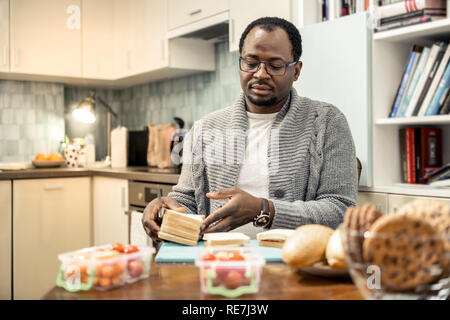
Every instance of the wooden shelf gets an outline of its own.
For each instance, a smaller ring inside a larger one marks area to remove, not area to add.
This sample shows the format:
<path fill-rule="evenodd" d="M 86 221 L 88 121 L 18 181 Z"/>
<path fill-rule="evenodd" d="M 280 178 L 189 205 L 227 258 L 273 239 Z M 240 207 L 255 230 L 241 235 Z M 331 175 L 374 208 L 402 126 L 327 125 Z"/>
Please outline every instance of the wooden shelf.
<path fill-rule="evenodd" d="M 384 31 L 377 33 L 373 33 L 373 40 L 379 40 L 401 42 L 409 43 L 413 42 L 416 43 L 419 39 L 442 38 L 449 38 L 450 32 L 450 19 L 446 18 L 446 19 L 424 23 L 407 27 L 400 28 Z"/>
<path fill-rule="evenodd" d="M 438 115 L 434 116 L 421 116 L 401 118 L 384 118 L 375 120 L 375 125 L 433 125 L 446 124 L 450 124 L 450 115 Z"/>
<path fill-rule="evenodd" d="M 375 192 L 393 194 L 399 194 L 415 196 L 445 197 L 446 198 L 450 197 L 450 188 L 441 188 L 431 187 L 427 185 L 417 184 L 393 183 L 395 184 L 389 185 L 366 187 L 360 186 L 359 189 L 360 192 Z"/>

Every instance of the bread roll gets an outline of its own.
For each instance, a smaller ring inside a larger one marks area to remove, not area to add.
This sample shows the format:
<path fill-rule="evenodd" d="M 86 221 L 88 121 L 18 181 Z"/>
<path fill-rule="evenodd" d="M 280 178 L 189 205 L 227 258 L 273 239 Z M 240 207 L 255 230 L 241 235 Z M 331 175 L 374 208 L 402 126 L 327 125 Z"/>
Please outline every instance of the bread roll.
<path fill-rule="evenodd" d="M 317 262 L 325 260 L 325 252 L 328 242 L 334 231 L 333 229 L 319 224 L 310 224 L 298 227 L 288 238 L 283 246 L 282 257 L 284 262 L 295 268 L 303 268 L 311 265 Z"/>
<path fill-rule="evenodd" d="M 341 229 L 337 228 L 332 235 L 329 240 L 326 249 L 326 257 L 328 265 L 334 268 L 341 269 L 347 269 L 345 258 L 344 250 L 342 245 L 341 236 Z"/>

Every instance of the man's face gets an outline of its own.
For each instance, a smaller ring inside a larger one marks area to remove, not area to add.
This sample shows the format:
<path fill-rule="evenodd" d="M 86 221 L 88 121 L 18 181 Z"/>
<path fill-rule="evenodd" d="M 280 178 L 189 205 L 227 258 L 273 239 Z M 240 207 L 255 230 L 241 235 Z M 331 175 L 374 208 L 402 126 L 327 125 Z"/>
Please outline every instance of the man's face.
<path fill-rule="evenodd" d="M 289 94 L 293 81 L 297 81 L 301 68 L 301 61 L 294 66 L 287 67 L 286 72 L 283 76 L 272 76 L 268 74 L 263 64 L 261 64 L 259 70 L 254 73 L 249 73 L 239 70 L 241 86 L 248 102 L 256 106 L 267 107 L 272 107 L 284 101 Z M 276 28 L 270 32 L 262 29 L 258 25 L 249 32 L 244 42 L 242 49 L 241 57 L 255 59 L 266 62 L 283 63 L 287 64 L 294 61 L 292 54 L 292 46 L 287 34 L 282 28 Z"/>

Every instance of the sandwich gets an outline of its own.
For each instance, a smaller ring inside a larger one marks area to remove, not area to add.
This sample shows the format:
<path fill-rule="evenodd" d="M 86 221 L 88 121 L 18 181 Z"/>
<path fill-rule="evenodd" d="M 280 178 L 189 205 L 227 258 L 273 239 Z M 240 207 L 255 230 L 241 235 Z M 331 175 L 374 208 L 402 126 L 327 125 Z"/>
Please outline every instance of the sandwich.
<path fill-rule="evenodd" d="M 238 232 L 218 232 L 214 233 L 207 233 L 203 235 L 203 240 L 205 240 L 205 246 L 244 246 L 245 244 L 250 242 L 250 237 L 242 233 Z"/>
<path fill-rule="evenodd" d="M 163 216 L 162 221 L 158 235 L 159 238 L 165 240 L 187 245 L 194 246 L 196 245 L 199 238 L 200 228 L 202 224 L 204 219 L 204 215 L 190 214 L 181 213 L 170 209 L 164 208 Z"/>
<path fill-rule="evenodd" d="M 294 231 L 295 230 L 289 229 L 273 229 L 267 231 L 261 232 L 257 234 L 258 245 L 261 246 L 280 248 L 282 248 L 286 240 Z"/>

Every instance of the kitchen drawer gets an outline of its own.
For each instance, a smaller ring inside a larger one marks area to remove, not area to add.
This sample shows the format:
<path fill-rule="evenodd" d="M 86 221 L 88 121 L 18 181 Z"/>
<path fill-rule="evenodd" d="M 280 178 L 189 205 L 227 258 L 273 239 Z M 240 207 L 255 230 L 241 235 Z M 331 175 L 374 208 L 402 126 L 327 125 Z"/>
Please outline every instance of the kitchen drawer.
<path fill-rule="evenodd" d="M 401 207 L 405 204 L 416 199 L 431 199 L 440 201 L 447 204 L 448 205 L 450 205 L 450 199 L 446 198 L 430 197 L 416 197 L 412 196 L 398 195 L 390 194 L 388 197 L 388 209 L 389 213 L 393 213 L 395 212 Z"/>
<path fill-rule="evenodd" d="M 197 0 L 193 1 L 179 0 L 168 0 L 168 31 L 200 20 L 228 10 L 228 0 L 216 0 L 212 1 L 208 0 Z"/>
<path fill-rule="evenodd" d="M 376 208 L 382 212 L 382 213 L 386 213 L 388 208 L 388 198 L 387 194 L 383 193 L 363 192 L 358 192 L 358 196 L 357 203 L 358 206 L 362 206 L 365 203 L 371 203 L 376 206 Z"/>

